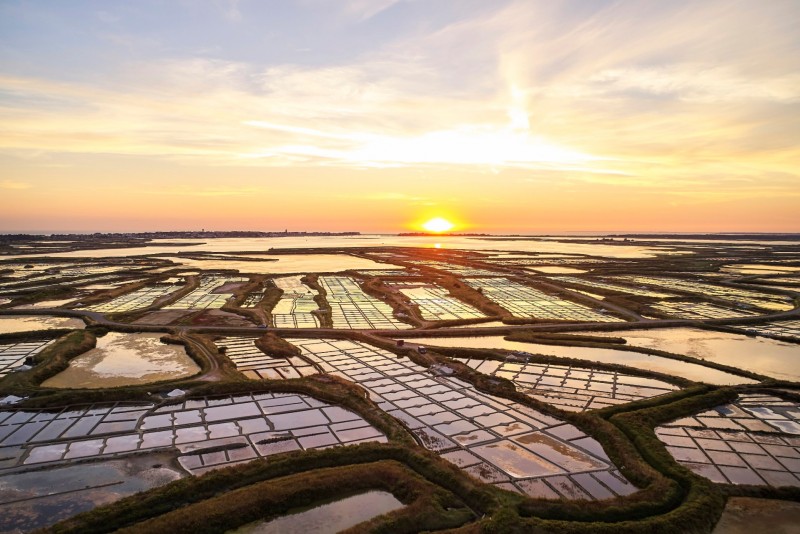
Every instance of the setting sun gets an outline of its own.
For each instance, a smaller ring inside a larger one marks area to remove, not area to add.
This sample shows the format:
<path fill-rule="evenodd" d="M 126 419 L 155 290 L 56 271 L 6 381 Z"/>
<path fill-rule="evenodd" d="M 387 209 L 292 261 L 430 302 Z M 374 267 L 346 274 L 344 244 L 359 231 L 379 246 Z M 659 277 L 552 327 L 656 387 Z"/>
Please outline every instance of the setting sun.
<path fill-rule="evenodd" d="M 433 219 L 432 219 L 423 224 L 423 228 L 427 231 L 437 233 L 445 232 L 452 229 L 454 226 L 452 223 L 442 218 L 438 217 Z"/>

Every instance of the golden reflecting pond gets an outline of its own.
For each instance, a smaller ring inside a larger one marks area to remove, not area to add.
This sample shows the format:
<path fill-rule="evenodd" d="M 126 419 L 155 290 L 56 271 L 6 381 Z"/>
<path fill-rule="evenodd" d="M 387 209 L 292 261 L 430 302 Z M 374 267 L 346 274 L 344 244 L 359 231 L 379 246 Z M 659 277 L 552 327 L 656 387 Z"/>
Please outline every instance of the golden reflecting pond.
<path fill-rule="evenodd" d="M 600 242 L 574 242 L 562 243 L 552 239 L 536 239 L 505 237 L 488 238 L 459 236 L 406 236 L 365 234 L 356 236 L 324 236 L 261 238 L 229 238 L 207 239 L 199 245 L 197 239 L 173 239 L 153 240 L 153 246 L 143 247 L 80 250 L 58 253 L 49 253 L 48 257 L 68 258 L 83 257 L 101 258 L 186 252 L 219 252 L 266 251 L 270 249 L 305 248 L 376 247 L 388 246 L 500 251 L 515 251 L 560 254 L 584 254 L 618 258 L 646 258 L 675 253 L 669 243 L 658 247 L 627 244 L 607 244 Z M 34 258 L 34 255 L 11 255 L 3 257 L 9 260 Z"/>
<path fill-rule="evenodd" d="M 42 387 L 71 388 L 103 388 L 142 384 L 191 376 L 199 372 L 200 368 L 187 354 L 183 346 L 163 344 L 160 340 L 163 334 L 128 334 L 112 332 L 98 339 L 95 348 L 71 360 L 67 369 L 42 383 Z"/>
<path fill-rule="evenodd" d="M 8 316 L 0 316 L 0 333 L 11 333 L 53 329 L 82 329 L 86 326 L 81 319 L 63 317 L 10 315 Z"/>
<path fill-rule="evenodd" d="M 536 267 L 530 267 L 529 270 L 542 273 L 551 274 L 580 274 L 588 272 L 587 270 L 575 268 L 568 267 L 554 266 L 538 266 Z"/>
<path fill-rule="evenodd" d="M 796 381 L 800 380 L 800 344 L 785 342 L 763 337 L 754 337 L 694 328 L 672 328 L 668 329 L 648 329 L 613 332 L 587 332 L 592 335 L 625 338 L 629 345 L 650 348 L 690 356 L 723 364 L 776 378 Z"/>
<path fill-rule="evenodd" d="M 319 272 L 338 272 L 346 270 L 385 269 L 402 269 L 401 267 L 343 254 L 291 254 L 293 255 L 257 256 L 243 256 L 255 259 L 254 261 L 221 258 L 217 259 L 169 258 L 173 262 L 189 267 L 203 269 L 234 269 L 242 273 L 264 273 L 277 274 Z M 259 261 L 255 258 L 263 259 L 265 261 Z"/>
<path fill-rule="evenodd" d="M 460 347 L 488 349 L 501 349 L 572 358 L 603 363 L 626 365 L 635 368 L 653 371 L 717 385 L 746 384 L 756 381 L 700 365 L 642 353 L 600 348 L 561 346 L 507 341 L 501 336 L 482 336 L 484 337 L 434 338 L 421 338 L 408 341 L 428 346 Z"/>

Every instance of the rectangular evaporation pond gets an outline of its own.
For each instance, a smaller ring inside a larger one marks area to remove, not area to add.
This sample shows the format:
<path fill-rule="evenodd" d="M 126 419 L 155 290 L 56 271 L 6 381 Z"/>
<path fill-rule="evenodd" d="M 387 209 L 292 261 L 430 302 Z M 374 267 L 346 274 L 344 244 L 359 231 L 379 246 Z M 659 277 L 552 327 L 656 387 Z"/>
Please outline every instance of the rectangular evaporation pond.
<path fill-rule="evenodd" d="M 294 513 L 271 520 L 251 523 L 229 532 L 233 534 L 305 534 L 312 532 L 319 534 L 334 534 L 341 531 L 373 518 L 404 507 L 392 494 L 384 491 L 372 491 L 331 502 L 318 504 L 314 506 L 298 510 Z"/>

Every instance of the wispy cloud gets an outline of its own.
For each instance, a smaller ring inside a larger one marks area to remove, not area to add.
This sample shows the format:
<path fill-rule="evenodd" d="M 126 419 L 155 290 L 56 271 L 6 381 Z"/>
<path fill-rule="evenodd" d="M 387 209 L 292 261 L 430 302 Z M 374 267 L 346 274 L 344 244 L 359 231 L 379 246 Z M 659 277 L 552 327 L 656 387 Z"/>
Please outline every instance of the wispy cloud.
<path fill-rule="evenodd" d="M 0 188 L 10 190 L 20 190 L 29 189 L 33 187 L 30 183 L 23 182 L 11 180 L 4 180 L 0 182 Z"/>
<path fill-rule="evenodd" d="M 264 188 L 231 186 L 223 187 L 184 187 L 186 186 L 176 187 L 166 186 L 162 187 L 148 189 L 144 192 L 148 194 L 157 195 L 187 197 L 231 197 L 261 194 L 265 192 Z"/>

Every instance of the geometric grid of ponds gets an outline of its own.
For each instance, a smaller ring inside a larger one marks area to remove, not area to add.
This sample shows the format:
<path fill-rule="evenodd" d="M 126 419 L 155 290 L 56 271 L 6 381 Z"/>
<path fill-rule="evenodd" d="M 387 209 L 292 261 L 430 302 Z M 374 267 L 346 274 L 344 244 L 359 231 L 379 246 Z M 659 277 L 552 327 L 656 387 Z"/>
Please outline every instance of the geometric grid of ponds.
<path fill-rule="evenodd" d="M 433 321 L 482 318 L 487 316 L 479 310 L 452 297 L 446 289 L 422 283 L 418 284 L 412 284 L 418 287 L 408 287 L 409 283 L 397 290 L 410 299 L 412 303 L 418 306 L 422 317 L 426 320 Z"/>
<path fill-rule="evenodd" d="M 107 302 L 86 307 L 85 309 L 90 311 L 106 313 L 111 313 L 124 312 L 147 307 L 153 304 L 157 299 L 176 291 L 180 287 L 170 284 L 158 284 L 145 287 L 132 292 L 115 298 Z"/>
<path fill-rule="evenodd" d="M 69 284 L 77 287 L 83 285 L 105 281 L 119 278 L 119 274 L 110 274 L 110 271 L 130 270 L 130 267 L 105 267 L 96 269 L 97 274 L 91 275 L 88 268 L 83 268 L 72 270 L 63 271 L 60 273 L 49 273 L 27 279 L 13 284 L 8 282 L 0 284 L 0 290 L 21 292 L 22 291 L 31 291 L 51 288 L 53 284 L 71 282 Z M 28 285 L 38 281 L 39 285 Z M 137 274 L 143 271 L 140 269 L 136 269 Z M 125 280 L 125 282 L 139 281 L 137 280 Z M 79 274 L 81 278 L 76 278 Z"/>
<path fill-rule="evenodd" d="M 612 316 L 603 314 L 583 305 L 554 296 L 505 278 L 478 278 L 465 280 L 468 285 L 476 289 L 480 289 L 485 296 L 505 309 L 516 317 L 576 321 L 605 322 L 618 322 L 622 320 Z"/>
<path fill-rule="evenodd" d="M 0 344 L 0 377 L 4 376 L 14 370 L 14 369 L 23 365 L 26 358 L 36 355 L 46 347 L 54 342 L 54 339 L 47 339 L 43 340 L 30 340 L 18 342 Z"/>
<path fill-rule="evenodd" d="M 609 283 L 591 279 L 580 278 L 569 276 L 552 276 L 551 279 L 553 280 L 590 287 L 604 289 L 617 292 L 622 292 L 634 295 L 647 297 L 660 298 L 666 298 L 676 296 L 671 294 L 652 291 L 644 289 L 624 286 Z"/>
<path fill-rule="evenodd" d="M 745 327 L 736 327 L 745 329 L 750 332 L 761 334 L 789 337 L 800 339 L 800 320 L 792 320 L 786 321 L 754 325 L 749 325 Z"/>
<path fill-rule="evenodd" d="M 248 378 L 257 380 L 264 379 L 288 379 L 317 374 L 318 370 L 301 358 L 294 356 L 287 358 L 277 358 L 267 355 L 255 345 L 255 339 L 251 337 L 227 337 L 214 342 L 219 348 L 224 347 L 226 356 L 233 362 L 238 370 Z"/>
<path fill-rule="evenodd" d="M 18 294 L 22 292 L 30 292 L 41 289 L 52 289 L 53 283 L 60 283 L 56 281 L 43 281 L 42 285 L 26 285 L 30 283 L 28 282 L 13 284 L 0 284 L 0 289 L 8 292 L 4 294 Z M 84 278 L 77 281 L 70 282 L 70 285 L 77 288 L 86 285 L 113 280 L 119 285 L 127 283 L 137 282 L 143 280 L 140 278 L 128 278 L 122 279 L 117 275 L 106 275 Z"/>
<path fill-rule="evenodd" d="M 242 308 L 254 308 L 262 299 L 264 295 L 263 292 L 253 292 L 255 293 L 250 293 L 246 296 L 244 300 L 240 306 Z"/>
<path fill-rule="evenodd" d="M 739 309 L 736 310 L 719 306 L 714 304 L 703 302 L 673 301 L 663 301 L 650 305 L 653 309 L 674 317 L 689 319 L 714 319 L 743 317 L 756 315 L 756 313 L 751 311 Z"/>
<path fill-rule="evenodd" d="M 194 290 L 173 303 L 163 307 L 163 309 L 196 309 L 221 308 L 231 297 L 231 293 L 213 293 L 213 291 L 227 284 L 247 281 L 249 279 L 238 277 L 234 278 L 214 276 L 205 276 L 200 279 L 199 287 Z"/>
<path fill-rule="evenodd" d="M 503 361 L 493 360 L 454 358 L 479 372 L 492 376 L 499 376 L 512 381 L 519 391 L 533 398 L 553 405 L 567 411 L 581 412 L 658 396 L 677 390 L 676 386 L 660 380 L 595 369 L 590 367 L 579 367 L 564 365 L 535 364 L 516 358 Z"/>
<path fill-rule="evenodd" d="M 626 481 L 613 466 L 598 442 L 570 424 L 517 403 L 477 391 L 472 385 L 453 377 L 432 375 L 427 369 L 387 351 L 357 341 L 325 339 L 291 339 L 308 358 L 327 372 L 354 382 L 365 388 L 379 407 L 406 425 L 424 446 L 484 482 L 537 497 L 579 499 L 600 499 L 633 493 L 637 489 Z"/>
<path fill-rule="evenodd" d="M 294 450 L 303 450 L 373 441 L 386 442 L 385 436 L 358 415 L 348 410 L 299 394 L 255 393 L 215 398 L 202 398 L 156 407 L 151 404 L 130 404 L 70 406 L 60 411 L 0 411 L 0 473 L 6 469 L 34 468 L 77 460 L 102 459 L 118 454 L 128 454 L 176 448 L 179 452 L 178 462 L 190 473 L 199 474 L 208 470 Z"/>
<path fill-rule="evenodd" d="M 107 274 L 118 271 L 131 269 L 132 266 L 78 265 L 70 264 L 43 264 L 29 269 L 15 269 L 14 273 L 3 274 L 4 277 L 20 278 L 23 277 L 28 280 L 45 281 L 54 281 L 62 278 L 85 277 L 101 274 Z M 16 267 L 17 263 L 13 265 L 3 265 L 2 268 Z"/>
<path fill-rule="evenodd" d="M 325 276 L 318 279 L 320 284 L 327 293 L 326 298 L 331 308 L 332 323 L 335 328 L 361 329 L 399 329 L 410 328 L 412 326 L 395 319 L 391 306 L 365 293 L 353 278 L 341 276 Z"/>
<path fill-rule="evenodd" d="M 788 310 L 793 307 L 788 301 L 788 297 L 742 289 L 710 284 L 698 281 L 692 281 L 681 279 L 661 277 L 629 276 L 622 276 L 618 278 L 640 285 L 641 284 L 660 287 L 722 299 L 772 310 Z"/>
<path fill-rule="evenodd" d="M 319 309 L 318 303 L 314 301 L 315 292 L 302 283 L 300 275 L 287 277 L 275 278 L 274 282 L 276 286 L 283 291 L 280 299 L 271 312 L 273 323 L 276 328 L 318 328 L 320 324 L 319 320 L 313 312 Z"/>
<path fill-rule="evenodd" d="M 755 394 L 742 394 L 735 402 L 717 407 L 692 417 L 686 417 L 656 428 L 656 434 L 677 461 L 694 472 L 717 483 L 743 484 L 800 487 L 800 404 L 767 395 Z"/>

